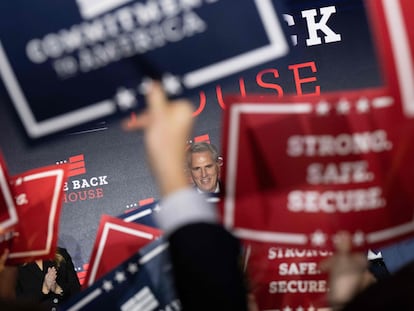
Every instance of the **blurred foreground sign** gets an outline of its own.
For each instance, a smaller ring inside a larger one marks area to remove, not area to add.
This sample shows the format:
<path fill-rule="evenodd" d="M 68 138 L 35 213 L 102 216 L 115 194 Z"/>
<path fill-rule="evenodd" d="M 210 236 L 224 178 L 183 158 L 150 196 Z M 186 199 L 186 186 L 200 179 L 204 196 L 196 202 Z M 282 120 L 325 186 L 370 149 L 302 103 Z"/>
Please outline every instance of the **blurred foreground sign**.
<path fill-rule="evenodd" d="M 161 231 L 155 228 L 130 222 L 107 215 L 102 215 L 92 252 L 89 267 L 85 279 L 86 286 L 90 286 L 104 275 L 137 252 L 144 246 L 161 236 Z"/>
<path fill-rule="evenodd" d="M 28 135 L 32 138 L 37 138 L 118 113 L 142 109 L 144 105 L 142 95 L 149 77 L 161 79 L 170 95 L 185 95 L 187 91 L 218 80 L 283 56 L 288 52 L 288 47 L 275 6 L 277 1 L 266 0 L 232 1 L 185 1 L 81 0 L 61 1 L 45 0 L 35 1 L 20 0 L 0 3 L 0 75 Z"/>
<path fill-rule="evenodd" d="M 340 230 L 349 230 L 353 235 L 353 244 L 356 249 L 377 248 L 413 235 L 414 231 L 413 211 L 414 199 L 412 184 L 414 177 L 414 166 L 412 160 L 414 153 L 414 124 L 401 115 L 401 106 L 389 94 L 380 90 L 362 90 L 351 93 L 340 93 L 316 97 L 287 97 L 283 98 L 255 97 L 236 98 L 230 99 L 224 126 L 224 152 L 226 160 L 225 176 L 226 196 L 224 202 L 224 223 L 243 239 L 300 247 L 331 249 L 333 236 Z"/>
<path fill-rule="evenodd" d="M 16 209 L 9 184 L 9 177 L 7 167 L 4 158 L 0 153 L 0 214 L 0 227 L 5 230 L 14 225 L 18 222 L 18 217 Z"/>
<path fill-rule="evenodd" d="M 152 242 L 144 247 L 101 278 L 72 298 L 62 309 L 70 311 L 91 310 L 154 311 L 152 310 L 163 311 L 169 310 L 174 311 L 182 310 L 181 304 L 176 294 L 173 282 L 172 266 L 169 260 L 168 251 L 168 243 L 162 238 Z"/>
<path fill-rule="evenodd" d="M 54 258 L 55 250 L 57 245 L 60 214 L 62 206 L 63 188 L 67 178 L 67 165 L 52 165 L 31 170 L 11 177 L 9 181 L 13 198 L 15 202 L 17 213 L 18 223 L 11 228 L 12 238 L 0 244 L 0 252 L 7 247 L 10 251 L 8 258 L 7 263 L 11 265 L 24 263 L 39 259 L 47 259 Z"/>

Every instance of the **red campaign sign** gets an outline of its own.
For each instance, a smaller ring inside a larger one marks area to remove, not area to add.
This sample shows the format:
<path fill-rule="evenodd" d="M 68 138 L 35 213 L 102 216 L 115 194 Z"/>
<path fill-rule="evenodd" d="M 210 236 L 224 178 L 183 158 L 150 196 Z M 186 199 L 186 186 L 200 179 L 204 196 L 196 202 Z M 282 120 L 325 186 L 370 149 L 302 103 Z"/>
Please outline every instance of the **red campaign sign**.
<path fill-rule="evenodd" d="M 90 286 L 97 280 L 126 260 L 138 252 L 141 248 L 162 235 L 162 231 L 158 229 L 140 224 L 127 222 L 121 219 L 107 215 L 102 215 L 92 252 L 89 267 L 85 278 L 84 287 Z"/>
<path fill-rule="evenodd" d="M 375 35 L 377 50 L 380 56 L 384 71 L 384 78 L 387 84 L 395 95 L 401 97 L 396 100 L 401 101 L 403 114 L 407 117 L 414 117 L 414 49 L 414 3 L 410 0 L 367 0 L 368 11 L 371 21 L 371 25 Z"/>
<path fill-rule="evenodd" d="M 9 182 L 14 200 L 17 208 L 18 220 L 18 224 L 13 228 L 14 236 L 9 242 L 7 246 L 10 250 L 9 257 L 7 263 L 12 265 L 19 264 L 39 259 L 46 259 L 53 258 L 57 244 L 58 229 L 62 204 L 63 186 L 67 178 L 67 165 L 61 165 L 57 166 L 53 165 L 28 171 L 12 177 Z"/>
<path fill-rule="evenodd" d="M 4 230 L 9 228 L 15 225 L 18 221 L 18 217 L 16 209 L 11 192 L 8 182 L 9 178 L 5 161 L 0 153 L 0 228 L 4 229 Z M 7 242 L 2 239 L 0 243 Z"/>
<path fill-rule="evenodd" d="M 320 262 L 333 254 L 329 251 L 323 250 L 290 248 L 282 247 L 279 245 L 267 243 L 249 242 L 244 242 L 245 252 L 245 266 L 248 276 L 250 292 L 254 295 L 259 310 L 301 310 L 305 311 L 328 310 L 329 304 L 327 300 L 328 284 L 328 275 L 320 271 L 319 266 Z"/>
<path fill-rule="evenodd" d="M 361 90 L 353 92 L 330 94 L 318 97 L 238 97 L 229 99 L 224 119 L 223 151 L 226 160 L 223 177 L 226 191 L 224 199 L 221 204 L 224 224 L 242 239 L 280 244 L 286 246 L 327 249 L 333 249 L 332 241 L 338 230 L 348 230 L 353 236 L 354 249 L 378 248 L 414 235 L 413 213 L 414 195 L 411 184 L 414 179 L 414 123 L 401 115 L 398 104 L 394 98 L 381 90 Z"/>

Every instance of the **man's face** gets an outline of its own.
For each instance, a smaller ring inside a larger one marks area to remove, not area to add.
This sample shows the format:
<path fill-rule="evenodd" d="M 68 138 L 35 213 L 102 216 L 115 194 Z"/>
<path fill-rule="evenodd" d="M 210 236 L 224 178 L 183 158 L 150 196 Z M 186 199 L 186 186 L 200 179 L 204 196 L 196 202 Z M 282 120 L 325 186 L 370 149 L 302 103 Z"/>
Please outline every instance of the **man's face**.
<path fill-rule="evenodd" d="M 191 166 L 191 175 L 194 182 L 199 189 L 204 192 L 214 192 L 217 186 L 219 178 L 219 167 L 218 163 L 214 161 L 210 152 L 208 151 L 192 153 Z"/>

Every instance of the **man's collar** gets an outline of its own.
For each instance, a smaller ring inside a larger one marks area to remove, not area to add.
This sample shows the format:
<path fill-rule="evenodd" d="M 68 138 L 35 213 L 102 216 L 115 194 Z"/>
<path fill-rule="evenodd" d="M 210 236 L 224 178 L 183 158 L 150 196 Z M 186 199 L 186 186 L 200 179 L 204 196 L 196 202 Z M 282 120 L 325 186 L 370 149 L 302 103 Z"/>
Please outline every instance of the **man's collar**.
<path fill-rule="evenodd" d="M 216 188 L 213 192 L 208 192 L 211 193 L 220 193 L 220 185 L 218 182 Z M 196 188 L 198 193 L 205 193 L 205 192 L 201 190 L 197 187 Z"/>

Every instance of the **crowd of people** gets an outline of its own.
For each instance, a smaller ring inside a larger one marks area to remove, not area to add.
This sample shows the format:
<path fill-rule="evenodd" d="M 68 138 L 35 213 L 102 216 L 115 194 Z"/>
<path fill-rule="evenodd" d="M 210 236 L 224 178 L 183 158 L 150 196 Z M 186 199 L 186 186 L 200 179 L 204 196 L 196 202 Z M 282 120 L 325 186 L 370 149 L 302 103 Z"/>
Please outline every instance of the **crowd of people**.
<path fill-rule="evenodd" d="M 144 135 L 148 161 L 157 182 L 162 198 L 162 209 L 156 216 L 156 220 L 168 240 L 177 292 L 182 304 L 183 310 L 218 310 L 253 311 L 256 306 L 249 305 L 249 294 L 245 275 L 241 266 L 241 242 L 220 224 L 214 205 L 208 204 L 198 192 L 213 192 L 222 191 L 222 186 L 219 181 L 221 161 L 216 149 L 209 143 L 198 144 L 186 151 L 186 141 L 191 135 L 193 123 L 192 106 L 187 100 L 176 100 L 172 105 L 159 83 L 154 82 L 147 96 L 148 109 L 127 126 L 126 130 L 144 130 Z M 349 235 L 345 231 L 336 241 L 337 252 L 321 264 L 321 269 L 328 272 L 330 277 L 329 301 L 334 310 L 414 310 L 413 301 L 409 295 L 414 286 L 411 280 L 414 270 L 414 264 L 395 274 L 379 281 L 375 280 L 369 272 L 369 265 L 365 254 L 355 254 L 351 252 Z M 49 309 L 57 307 L 53 305 L 79 292 L 80 288 L 70 257 L 64 249 L 59 248 L 54 260 L 29 263 L 17 267 L 7 266 L 8 249 L 0 256 L 0 310 L 46 310 L 42 302 L 47 303 Z M 188 176 L 182 166 L 186 161 L 194 186 L 189 185 Z"/>

